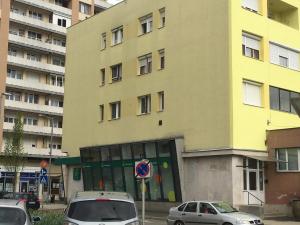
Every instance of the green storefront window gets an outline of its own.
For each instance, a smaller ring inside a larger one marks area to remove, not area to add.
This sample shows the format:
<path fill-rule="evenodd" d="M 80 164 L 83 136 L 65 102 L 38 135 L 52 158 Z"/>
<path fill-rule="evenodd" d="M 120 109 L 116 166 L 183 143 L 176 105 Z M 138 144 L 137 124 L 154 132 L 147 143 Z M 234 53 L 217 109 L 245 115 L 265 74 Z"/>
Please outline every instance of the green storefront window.
<path fill-rule="evenodd" d="M 123 176 L 122 172 L 122 168 L 118 167 L 114 168 L 113 167 L 114 179 L 114 185 L 115 191 L 119 191 L 121 192 L 125 191 L 124 189 Z"/>
<path fill-rule="evenodd" d="M 104 167 L 106 168 L 102 168 L 103 180 L 104 186 L 104 190 L 107 191 L 113 191 L 113 186 L 112 181 L 113 183 L 111 169 L 110 167 Z"/>
<path fill-rule="evenodd" d="M 124 170 L 125 182 L 126 192 L 130 193 L 135 199 L 136 196 L 135 195 L 134 176 L 134 172 L 133 167 L 125 167 Z"/>

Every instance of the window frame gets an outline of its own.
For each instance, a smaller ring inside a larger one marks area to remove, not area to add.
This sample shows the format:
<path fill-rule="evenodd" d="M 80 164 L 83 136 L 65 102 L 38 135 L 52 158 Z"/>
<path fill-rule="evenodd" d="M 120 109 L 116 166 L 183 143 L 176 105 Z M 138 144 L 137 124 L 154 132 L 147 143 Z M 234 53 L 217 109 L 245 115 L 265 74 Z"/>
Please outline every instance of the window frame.
<path fill-rule="evenodd" d="M 164 6 L 163 8 L 159 9 L 160 19 L 160 24 L 159 28 L 161 28 L 165 27 L 166 23 L 166 17 L 165 13 L 166 11 Z"/>
<path fill-rule="evenodd" d="M 124 30 L 123 32 L 123 26 L 118 26 L 120 27 L 115 28 L 111 31 L 112 33 L 111 46 L 114 46 L 122 43 L 123 42 L 124 32 L 123 34 Z"/>
<path fill-rule="evenodd" d="M 146 94 L 148 95 L 139 96 L 138 99 L 138 106 L 139 104 L 138 111 L 138 115 L 146 115 L 151 113 L 151 94 Z M 144 106 L 142 105 L 145 104 Z"/>
<path fill-rule="evenodd" d="M 242 32 L 242 52 L 243 56 L 251 58 L 257 60 L 261 60 L 261 58 L 262 46 L 261 48 L 262 37 L 252 34 L 250 34 L 246 32 Z M 250 46 L 252 44 L 247 44 L 247 39 L 252 39 L 252 41 L 257 41 L 259 46 L 258 45 L 258 49 L 255 48 Z"/>
<path fill-rule="evenodd" d="M 159 93 L 158 91 L 158 104 L 159 102 L 158 107 L 158 112 L 163 112 L 165 109 L 165 95 L 164 91 L 160 91 Z"/>
<path fill-rule="evenodd" d="M 114 101 L 116 102 L 111 102 L 110 105 L 110 113 L 111 111 L 110 116 L 111 116 L 110 120 L 117 120 L 121 118 L 121 101 Z M 116 110 L 114 114 L 113 109 L 114 106 L 116 106 L 115 110 Z"/>
<path fill-rule="evenodd" d="M 247 80 L 243 80 L 243 104 L 245 105 L 257 107 L 262 108 L 264 107 L 263 100 L 263 84 L 261 83 L 256 82 Z M 259 89 L 260 101 L 259 99 L 260 105 L 251 103 L 247 98 L 246 94 L 247 92 L 247 86 L 250 85 L 258 87 Z"/>
<path fill-rule="evenodd" d="M 152 32 L 153 30 L 153 14 L 151 13 L 149 14 L 139 18 L 139 35 L 144 35 Z M 145 24 L 145 28 L 144 26 Z"/>
<path fill-rule="evenodd" d="M 159 59 L 159 70 L 161 70 L 165 69 L 165 49 L 160 49 L 159 51 L 158 49 Z"/>
<path fill-rule="evenodd" d="M 138 65 L 139 63 L 138 70 L 138 75 L 143 76 L 141 75 L 146 75 L 152 73 L 152 61 L 153 63 L 152 57 L 152 53 L 151 53 L 138 57 Z M 144 69 L 142 73 L 142 68 L 144 68 Z"/>
<path fill-rule="evenodd" d="M 101 50 L 102 50 L 106 49 L 107 43 L 107 36 L 106 32 L 103 32 L 101 35 Z"/>
<path fill-rule="evenodd" d="M 275 150 L 277 162 L 276 169 L 277 172 L 299 172 L 300 174 L 300 149 L 298 148 L 280 148 Z M 288 151 L 294 149 L 298 150 L 297 151 L 297 155 L 298 159 L 297 158 L 298 164 L 298 170 L 289 170 L 289 158 Z M 285 161 L 281 161 L 279 158 L 279 152 L 280 150 L 284 150 L 285 154 Z M 280 169 L 280 163 L 285 163 L 285 169 Z"/>
<path fill-rule="evenodd" d="M 122 79 L 122 63 L 117 64 L 113 65 L 109 68 L 111 68 L 111 79 L 112 83 L 114 82 L 121 81 Z M 116 69 L 116 74 L 114 74 L 114 72 Z"/>

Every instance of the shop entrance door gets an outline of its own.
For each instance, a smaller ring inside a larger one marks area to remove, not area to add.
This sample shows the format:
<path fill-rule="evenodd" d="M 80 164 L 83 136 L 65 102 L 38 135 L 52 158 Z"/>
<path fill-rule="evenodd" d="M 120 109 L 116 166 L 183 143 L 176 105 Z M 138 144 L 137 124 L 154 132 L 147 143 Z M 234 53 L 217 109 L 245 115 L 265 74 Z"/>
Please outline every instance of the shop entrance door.
<path fill-rule="evenodd" d="M 263 165 L 264 165 L 262 161 L 250 158 L 244 158 L 243 162 L 243 166 L 244 194 L 244 204 L 249 205 L 259 205 L 263 203 L 261 202 L 265 202 L 264 180 L 264 169 Z"/>
<path fill-rule="evenodd" d="M 29 186 L 29 182 L 27 181 L 20 181 L 20 192 L 25 193 L 29 192 L 28 191 Z"/>

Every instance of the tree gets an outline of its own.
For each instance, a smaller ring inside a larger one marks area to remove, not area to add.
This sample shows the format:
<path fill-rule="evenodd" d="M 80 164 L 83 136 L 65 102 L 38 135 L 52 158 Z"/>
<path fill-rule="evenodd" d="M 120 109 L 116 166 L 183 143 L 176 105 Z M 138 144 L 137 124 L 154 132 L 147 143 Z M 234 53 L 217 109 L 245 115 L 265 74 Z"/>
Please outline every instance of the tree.
<path fill-rule="evenodd" d="M 2 164 L 7 171 L 12 173 L 14 174 L 13 183 L 13 194 L 15 195 L 18 176 L 17 175 L 23 168 L 25 161 L 25 156 L 23 146 L 23 125 L 22 118 L 21 114 L 18 114 L 14 124 L 13 131 L 8 137 L 6 140 L 5 144 L 4 153 L 2 157 L 1 158 Z"/>

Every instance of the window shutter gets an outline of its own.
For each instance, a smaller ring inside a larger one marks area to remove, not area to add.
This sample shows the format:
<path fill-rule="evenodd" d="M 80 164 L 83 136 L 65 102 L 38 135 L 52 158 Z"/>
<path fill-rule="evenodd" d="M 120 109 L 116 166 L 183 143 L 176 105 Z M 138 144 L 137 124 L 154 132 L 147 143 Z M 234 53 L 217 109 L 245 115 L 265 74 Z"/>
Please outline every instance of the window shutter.
<path fill-rule="evenodd" d="M 243 44 L 246 45 L 246 46 L 256 50 L 260 50 L 260 41 L 254 38 L 252 38 L 248 36 L 243 36 Z"/>
<path fill-rule="evenodd" d="M 251 105 L 258 106 L 262 106 L 261 97 L 261 88 L 258 84 L 256 85 L 251 83 L 245 82 L 244 83 L 244 103 Z"/>
<path fill-rule="evenodd" d="M 290 50 L 288 54 L 289 62 L 289 67 L 292 69 L 299 70 L 299 53 L 297 52 L 291 51 Z"/>

